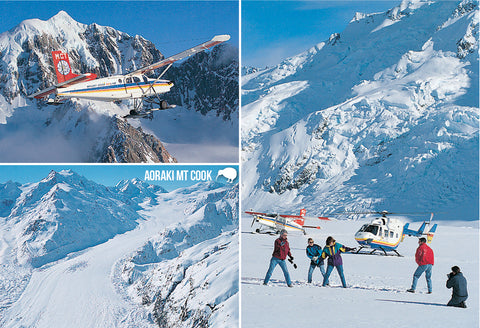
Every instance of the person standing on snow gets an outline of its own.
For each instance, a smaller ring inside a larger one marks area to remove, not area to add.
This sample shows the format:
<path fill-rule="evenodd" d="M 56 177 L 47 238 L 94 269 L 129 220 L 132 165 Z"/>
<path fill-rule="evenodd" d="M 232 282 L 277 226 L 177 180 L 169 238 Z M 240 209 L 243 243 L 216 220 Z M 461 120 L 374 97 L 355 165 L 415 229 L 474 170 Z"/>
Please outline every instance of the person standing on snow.
<path fill-rule="evenodd" d="M 323 278 L 325 276 L 324 261 L 325 260 L 321 257 L 322 251 L 322 249 L 320 245 L 314 244 L 314 240 L 310 237 L 308 240 L 308 245 L 306 249 L 306 254 L 307 256 L 311 261 L 308 273 L 308 283 L 312 283 L 312 276 L 313 272 L 316 267 L 319 267 L 320 270 Z"/>
<path fill-rule="evenodd" d="M 280 265 L 285 277 L 286 282 L 288 287 L 292 287 L 292 283 L 289 274 L 285 260 L 288 255 L 291 262 L 293 261 L 293 257 L 290 252 L 289 244 L 287 238 L 287 232 L 284 228 L 280 233 L 280 237 L 275 240 L 274 246 L 274 250 L 270 261 L 270 265 L 265 277 L 263 285 L 267 285 L 274 270 L 277 265 Z"/>
<path fill-rule="evenodd" d="M 354 250 L 354 248 L 349 248 L 337 243 L 333 237 L 329 236 L 326 241 L 326 245 L 323 250 L 321 257 L 324 259 L 328 256 L 327 267 L 322 286 L 329 285 L 329 277 L 334 267 L 336 268 L 341 280 L 343 288 L 347 288 L 347 286 L 344 275 L 343 270 L 343 263 L 341 253 Z"/>
<path fill-rule="evenodd" d="M 418 266 L 414 273 L 413 280 L 411 288 L 406 291 L 409 292 L 414 293 L 416 288 L 417 282 L 421 275 L 425 272 L 426 281 L 427 281 L 428 294 L 432 294 L 432 285 L 431 278 L 432 270 L 434 263 L 434 255 L 433 250 L 426 244 L 426 240 L 424 237 L 420 237 L 418 242 L 419 244 L 415 255 L 415 259 Z"/>
<path fill-rule="evenodd" d="M 466 308 L 465 302 L 468 297 L 467 286 L 467 282 L 460 269 L 457 265 L 451 268 L 452 272 L 449 274 L 447 274 L 448 279 L 446 283 L 446 288 L 453 288 L 452 292 L 452 296 L 450 300 L 447 305 L 457 307 Z"/>

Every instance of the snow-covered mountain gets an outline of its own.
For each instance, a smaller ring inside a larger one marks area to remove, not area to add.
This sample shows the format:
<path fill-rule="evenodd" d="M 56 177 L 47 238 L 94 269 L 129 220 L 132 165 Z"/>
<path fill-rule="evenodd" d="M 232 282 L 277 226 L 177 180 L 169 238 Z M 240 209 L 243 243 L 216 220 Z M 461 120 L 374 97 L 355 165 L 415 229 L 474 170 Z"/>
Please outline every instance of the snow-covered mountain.
<path fill-rule="evenodd" d="M 200 321 L 204 326 L 238 326 L 238 185 L 224 185 L 216 183 L 203 183 L 169 192 L 159 186 L 149 185 L 138 179 L 120 181 L 115 187 L 107 187 L 89 180 L 69 170 L 53 171 L 39 182 L 23 185 L 11 182 L 0 185 L 0 193 L 7 201 L 1 204 L 0 231 L 0 325 L 4 327 L 31 326 L 41 327 L 64 326 L 67 321 L 70 326 L 93 327 L 113 325 L 120 327 L 165 327 L 164 322 L 175 322 L 180 327 L 197 327 Z"/>
<path fill-rule="evenodd" d="M 120 104 L 79 100 L 71 100 L 57 107 L 47 106 L 43 102 L 26 98 L 31 94 L 56 82 L 50 51 L 57 50 L 68 51 L 73 71 L 77 73 L 92 72 L 101 77 L 128 72 L 160 60 L 165 57 L 151 42 L 138 35 L 133 37 L 116 29 L 95 24 L 86 25 L 76 22 L 65 11 L 61 11 L 47 21 L 35 19 L 26 20 L 11 30 L 0 34 L 0 148 L 6 155 L 0 159 L 7 162 L 176 162 L 175 158 L 167 152 L 151 127 L 146 133 L 140 122 L 118 118 L 128 113 L 129 103 Z M 207 68 L 201 62 L 189 62 L 193 70 L 184 84 L 201 79 L 202 70 L 213 70 L 218 77 L 215 81 L 233 81 L 235 72 L 238 76 L 238 64 L 233 56 L 226 56 L 227 50 L 217 50 L 221 57 Z M 223 89 L 224 94 L 219 93 L 210 95 L 218 98 L 203 104 L 197 102 L 186 107 L 205 113 L 211 110 L 217 115 L 221 111 L 238 113 L 233 100 L 239 91 L 228 85 L 229 89 Z M 22 141 L 35 140 L 31 148 L 19 148 L 12 145 L 15 139 Z M 223 60 L 228 68 L 214 66 Z M 197 93 L 196 86 L 189 89 L 190 93 Z M 198 90 L 200 97 L 205 94 Z M 165 128 L 161 126 L 156 130 Z"/>
<path fill-rule="evenodd" d="M 216 188 L 206 193 L 202 191 L 203 197 L 196 198 L 200 195 L 198 191 L 189 194 L 189 199 L 194 202 L 185 210 L 186 217 L 165 231 L 151 238 L 118 268 L 122 273 L 121 283 L 135 302 L 142 305 L 152 313 L 152 317 L 159 327 L 225 327 L 235 326 L 238 318 L 235 307 L 238 302 L 238 281 L 239 277 L 238 266 L 238 186 L 233 188 Z M 203 189 L 205 184 L 197 185 Z"/>
<path fill-rule="evenodd" d="M 441 212 L 435 218 L 478 220 L 478 78 L 478 26 L 479 14 L 477 1 L 431 1 L 407 0 L 385 13 L 367 14 L 357 13 L 343 33 L 337 33 L 303 53 L 285 60 L 275 67 L 242 77 L 242 147 L 244 206 L 263 210 L 290 210 L 303 207 L 318 214 L 334 211 L 387 210 L 400 212 L 423 211 Z"/>

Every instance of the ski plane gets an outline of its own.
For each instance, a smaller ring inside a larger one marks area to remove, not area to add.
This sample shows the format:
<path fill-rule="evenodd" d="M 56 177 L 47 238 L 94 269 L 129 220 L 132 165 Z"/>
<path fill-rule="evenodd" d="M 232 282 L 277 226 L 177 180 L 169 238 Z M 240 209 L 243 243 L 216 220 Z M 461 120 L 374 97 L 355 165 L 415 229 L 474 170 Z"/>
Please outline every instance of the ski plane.
<path fill-rule="evenodd" d="M 381 250 L 386 256 L 388 251 L 393 251 L 396 255 L 401 256 L 396 250 L 400 243 L 404 240 L 405 236 L 413 236 L 418 237 L 427 236 L 427 243 L 431 242 L 437 227 L 435 223 L 431 228 L 427 228 L 430 224 L 434 214 L 432 212 L 429 221 L 424 221 L 418 230 L 409 229 L 409 223 L 404 224 L 400 219 L 387 217 L 388 214 L 393 214 L 386 211 L 381 212 L 355 213 L 356 214 L 381 214 L 381 217 L 374 218 L 369 224 L 365 224 L 355 233 L 355 240 L 359 243 L 360 247 L 357 252 L 358 253 L 365 248 L 373 249 L 367 254 L 372 254 L 378 250 Z"/>
<path fill-rule="evenodd" d="M 230 39 L 230 35 L 217 35 L 210 40 L 187 50 L 147 66 L 123 75 L 115 75 L 98 79 L 95 73 L 86 73 L 78 75 L 72 72 L 68 54 L 61 51 L 53 51 L 52 55 L 57 79 L 57 84 L 29 95 L 30 98 L 43 99 L 49 104 L 57 105 L 62 103 L 65 99 L 73 98 L 106 101 L 119 101 L 127 99 L 133 99 L 133 109 L 124 118 L 151 117 L 153 111 L 176 107 L 159 98 L 161 94 L 169 92 L 174 84 L 170 81 L 161 78 L 171 66 L 175 62 L 215 46 Z M 167 66 L 157 78 L 148 78 L 145 74 L 165 66 Z M 144 109 L 144 102 L 148 105 L 159 107 Z M 50 94 L 55 94 L 55 98 L 49 98 Z"/>
<path fill-rule="evenodd" d="M 260 227 L 255 230 L 255 232 L 260 233 L 267 231 L 267 233 L 279 233 L 283 229 L 290 231 L 300 231 L 306 234 L 305 228 L 322 229 L 318 226 L 311 226 L 305 225 L 305 220 L 310 218 L 305 217 L 306 212 L 305 208 L 300 210 L 300 215 L 295 215 L 273 214 L 250 211 L 246 211 L 245 213 L 253 216 L 251 227 L 255 223 L 259 223 Z M 328 220 L 328 218 L 324 217 L 313 218 L 313 219 Z"/>

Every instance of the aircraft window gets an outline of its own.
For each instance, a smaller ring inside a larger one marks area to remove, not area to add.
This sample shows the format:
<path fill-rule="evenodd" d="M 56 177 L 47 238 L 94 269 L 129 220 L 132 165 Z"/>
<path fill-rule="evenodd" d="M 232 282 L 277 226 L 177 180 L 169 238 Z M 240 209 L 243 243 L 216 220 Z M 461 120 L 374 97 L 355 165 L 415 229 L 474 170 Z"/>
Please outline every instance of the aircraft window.
<path fill-rule="evenodd" d="M 122 84 L 122 79 L 118 79 L 118 83 L 121 84 Z"/>
<path fill-rule="evenodd" d="M 132 79 L 130 77 L 126 79 L 126 83 L 132 83 Z"/>
<path fill-rule="evenodd" d="M 141 82 L 140 78 L 136 77 L 133 77 L 134 82 L 137 83 Z"/>
<path fill-rule="evenodd" d="M 385 230 L 384 232 L 384 236 L 387 237 L 388 237 L 388 230 Z"/>
<path fill-rule="evenodd" d="M 148 83 L 148 78 L 146 76 L 142 76 L 145 83 Z"/>
<path fill-rule="evenodd" d="M 364 224 L 360 229 L 359 231 L 362 232 L 366 231 L 364 230 L 369 226 L 366 224 Z"/>
<path fill-rule="evenodd" d="M 390 238 L 393 238 L 394 236 L 394 232 L 392 231 L 390 231 Z"/>
<path fill-rule="evenodd" d="M 369 232 L 375 235 L 377 235 L 378 230 L 378 226 L 370 225 L 366 227 L 364 231 L 367 232 Z"/>
<path fill-rule="evenodd" d="M 398 238 L 398 233 L 396 233 L 396 238 Z"/>

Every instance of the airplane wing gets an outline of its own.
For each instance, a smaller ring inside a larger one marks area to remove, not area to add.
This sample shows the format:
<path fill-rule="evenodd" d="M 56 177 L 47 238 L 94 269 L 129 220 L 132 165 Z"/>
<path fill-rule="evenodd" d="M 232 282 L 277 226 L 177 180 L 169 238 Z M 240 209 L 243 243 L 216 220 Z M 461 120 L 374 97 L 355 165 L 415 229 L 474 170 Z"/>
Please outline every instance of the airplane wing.
<path fill-rule="evenodd" d="M 190 56 L 196 53 L 203 51 L 216 45 L 229 40 L 231 36 L 227 35 L 218 35 L 209 41 L 203 43 L 185 51 L 162 60 L 158 62 L 126 74 L 126 76 L 130 76 L 142 74 L 173 63 L 177 61 Z"/>
<path fill-rule="evenodd" d="M 88 80 L 96 79 L 96 75 L 92 73 L 86 73 L 84 74 L 78 75 L 75 77 L 66 81 L 59 83 L 42 90 L 38 91 L 35 93 L 28 96 L 30 98 L 34 98 L 39 99 L 43 98 L 56 91 L 57 88 L 65 87 Z"/>

